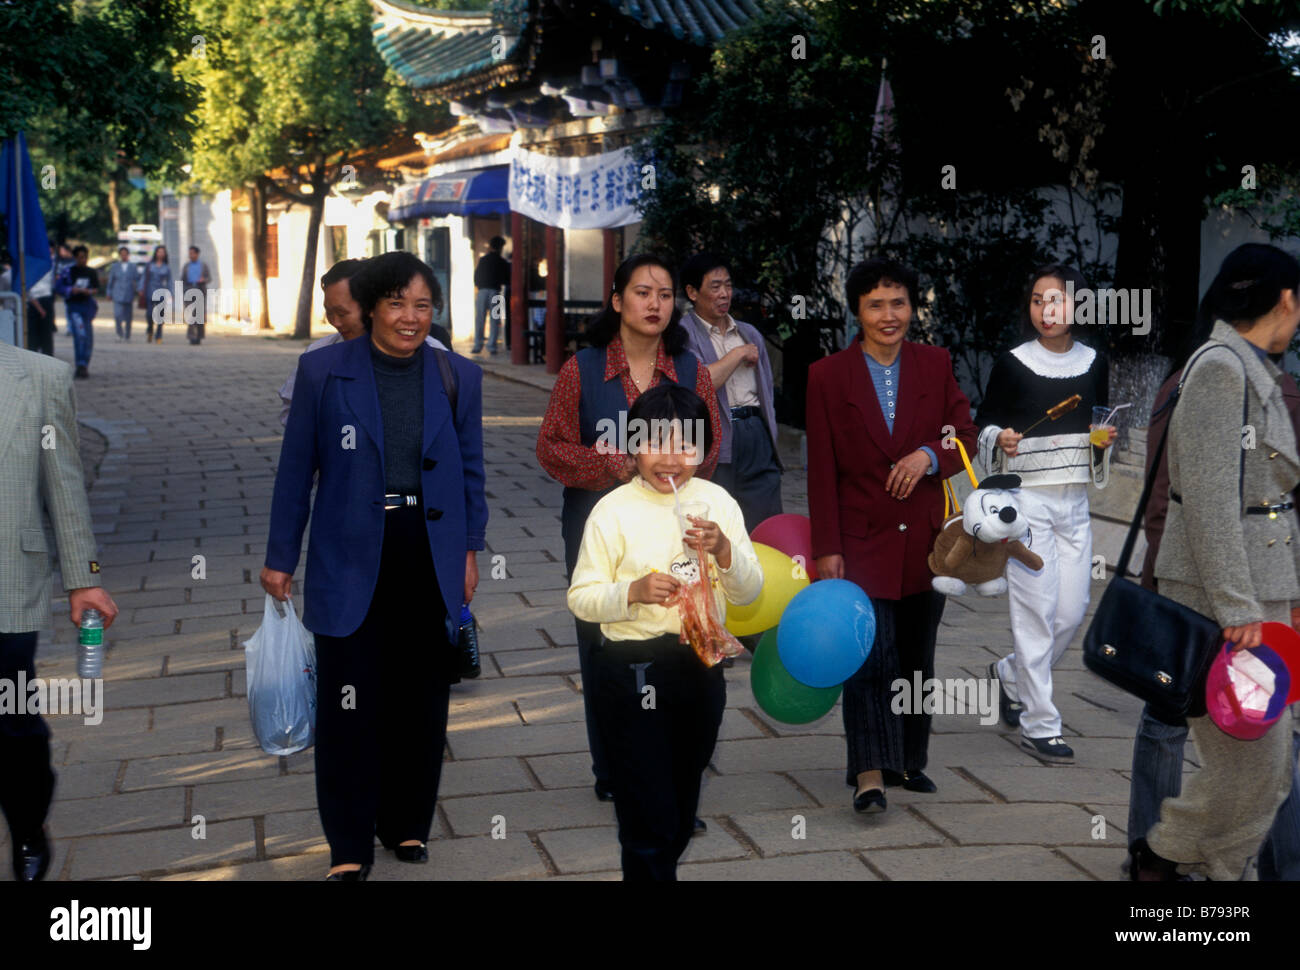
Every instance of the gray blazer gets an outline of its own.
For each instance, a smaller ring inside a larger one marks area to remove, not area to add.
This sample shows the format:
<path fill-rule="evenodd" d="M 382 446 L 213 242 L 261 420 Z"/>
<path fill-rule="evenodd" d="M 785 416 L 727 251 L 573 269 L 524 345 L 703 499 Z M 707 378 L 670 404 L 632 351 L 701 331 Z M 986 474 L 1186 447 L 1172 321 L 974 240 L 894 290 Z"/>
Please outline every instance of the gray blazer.
<path fill-rule="evenodd" d="M 48 508 L 54 531 L 65 590 L 101 585 L 94 534 L 85 491 L 70 366 L 63 361 L 0 343 L 0 633 L 31 632 L 49 627 L 53 562 L 42 526 L 41 506 Z"/>
<path fill-rule="evenodd" d="M 774 412 L 774 385 L 770 362 L 762 334 L 753 325 L 736 320 L 737 330 L 744 341 L 757 347 L 759 352 L 757 371 L 757 391 L 765 423 L 772 441 L 778 468 L 784 470 L 777 445 L 778 435 Z M 706 366 L 717 362 L 718 358 L 706 325 L 691 308 L 682 314 L 681 322 L 688 334 L 688 347 Z M 732 462 L 732 430 L 727 391 L 724 383 L 715 386 L 722 418 L 722 436 L 718 459 L 719 465 Z"/>
<path fill-rule="evenodd" d="M 1165 531 L 1155 565 L 1155 576 L 1201 588 L 1211 605 L 1211 617 L 1223 627 L 1243 625 L 1263 620 L 1262 602 L 1300 601 L 1300 520 L 1295 509 L 1275 514 L 1245 514 L 1238 501 L 1239 475 L 1244 483 L 1242 495 L 1246 506 L 1285 504 L 1300 481 L 1300 455 L 1279 380 L 1281 373 L 1270 361 L 1261 360 L 1254 348 L 1226 323 L 1218 321 L 1206 346 L 1223 343 L 1238 355 L 1220 349 L 1198 350 L 1170 422 L 1167 446 L 1171 497 Z M 1247 394 L 1247 428 L 1240 426 L 1243 394 Z M 1245 448 L 1244 476 L 1240 472 L 1240 456 Z"/>
<path fill-rule="evenodd" d="M 116 303 L 131 303 L 135 300 L 139 277 L 139 269 L 135 264 L 128 261 L 124 263 L 119 260 L 110 264 L 106 289 L 110 300 Z"/>

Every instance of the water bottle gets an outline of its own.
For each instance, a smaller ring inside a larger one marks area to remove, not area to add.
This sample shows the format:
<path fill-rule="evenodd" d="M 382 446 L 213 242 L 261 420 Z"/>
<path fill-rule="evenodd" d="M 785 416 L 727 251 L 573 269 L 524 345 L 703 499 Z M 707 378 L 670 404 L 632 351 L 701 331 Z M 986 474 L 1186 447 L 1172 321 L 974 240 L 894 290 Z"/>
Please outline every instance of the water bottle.
<path fill-rule="evenodd" d="M 460 656 L 460 673 L 462 677 L 472 679 L 478 677 L 481 671 L 475 619 L 469 609 L 468 604 L 463 604 L 461 613 L 457 644 Z"/>
<path fill-rule="evenodd" d="M 90 608 L 83 610 L 79 629 L 78 650 L 78 675 L 85 680 L 101 678 L 104 646 L 103 635 L 104 630 L 103 615 L 97 609 Z"/>

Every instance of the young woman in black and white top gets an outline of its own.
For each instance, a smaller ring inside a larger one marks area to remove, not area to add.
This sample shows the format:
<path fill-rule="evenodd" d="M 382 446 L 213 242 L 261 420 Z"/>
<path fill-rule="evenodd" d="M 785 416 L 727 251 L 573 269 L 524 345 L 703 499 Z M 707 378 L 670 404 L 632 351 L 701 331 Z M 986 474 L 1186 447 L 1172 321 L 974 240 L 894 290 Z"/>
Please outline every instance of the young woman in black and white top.
<path fill-rule="evenodd" d="M 1001 356 L 993 367 L 977 417 L 979 457 L 990 472 L 1003 471 L 1021 476 L 1020 506 L 1030 534 L 1028 544 L 1045 562 L 1038 573 L 1013 560 L 1006 568 L 1014 652 L 990 666 L 990 676 L 1001 681 L 1001 717 L 1008 727 L 1021 727 L 1021 747 L 1044 762 L 1072 764 L 1074 754 L 1061 735 L 1061 719 L 1052 699 L 1052 667 L 1067 648 L 1083 618 L 1089 600 L 1092 542 L 1087 486 L 1089 479 L 1104 488 L 1108 474 L 1108 451 L 1114 431 L 1102 447 L 1092 447 L 1089 438 L 1093 407 L 1108 404 L 1108 364 L 1094 349 L 1073 339 L 1074 302 L 1070 296 L 1088 287 L 1078 270 L 1055 264 L 1039 268 L 1032 276 L 1023 306 L 1024 342 Z M 1053 420 L 1046 420 L 1022 434 L 1056 406 L 1077 393 L 1078 405 Z"/>

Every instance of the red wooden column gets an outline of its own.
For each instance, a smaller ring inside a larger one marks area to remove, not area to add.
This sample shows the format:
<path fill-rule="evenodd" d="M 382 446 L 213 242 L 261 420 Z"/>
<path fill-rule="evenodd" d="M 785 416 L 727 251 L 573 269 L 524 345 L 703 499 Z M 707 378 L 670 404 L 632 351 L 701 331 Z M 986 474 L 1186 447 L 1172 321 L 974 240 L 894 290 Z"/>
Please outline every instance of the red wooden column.
<path fill-rule="evenodd" d="M 548 272 L 546 286 L 545 357 L 547 374 L 558 374 L 564 362 L 565 328 L 563 315 L 562 282 L 561 229 L 547 225 L 545 231 L 545 244 Z"/>
<path fill-rule="evenodd" d="M 604 255 L 603 268 L 603 293 L 602 300 L 608 302 L 613 287 L 615 274 L 617 266 L 617 253 L 618 243 L 617 230 L 607 228 L 603 230 Z"/>
<path fill-rule="evenodd" d="M 509 325 L 511 329 L 511 364 L 526 364 L 528 360 L 528 348 L 525 333 L 527 325 L 527 271 L 530 261 L 524 228 L 524 218 L 520 212 L 511 212 L 512 259 L 511 264 L 511 296 L 509 312 Z"/>

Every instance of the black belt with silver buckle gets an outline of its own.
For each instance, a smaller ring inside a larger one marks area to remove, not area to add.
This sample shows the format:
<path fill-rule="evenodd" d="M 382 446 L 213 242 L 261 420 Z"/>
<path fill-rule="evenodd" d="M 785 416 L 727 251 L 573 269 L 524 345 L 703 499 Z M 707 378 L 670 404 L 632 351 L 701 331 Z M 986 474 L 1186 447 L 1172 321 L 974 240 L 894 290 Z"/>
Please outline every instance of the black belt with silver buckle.
<path fill-rule="evenodd" d="M 730 416 L 732 420 L 738 420 L 754 416 L 761 415 L 761 409 L 757 406 L 749 406 L 730 407 Z"/>
<path fill-rule="evenodd" d="M 421 500 L 419 495 L 413 494 L 387 494 L 383 497 L 385 501 L 384 510 L 391 510 L 399 508 L 419 506 Z"/>
<path fill-rule="evenodd" d="M 1290 510 L 1295 507 L 1294 500 L 1279 504 L 1264 504 L 1248 506 L 1244 509 L 1246 514 L 1267 515 L 1273 515 Z M 1184 503 L 1181 495 L 1170 488 L 1169 494 L 1171 499 L 1180 504 Z"/>

